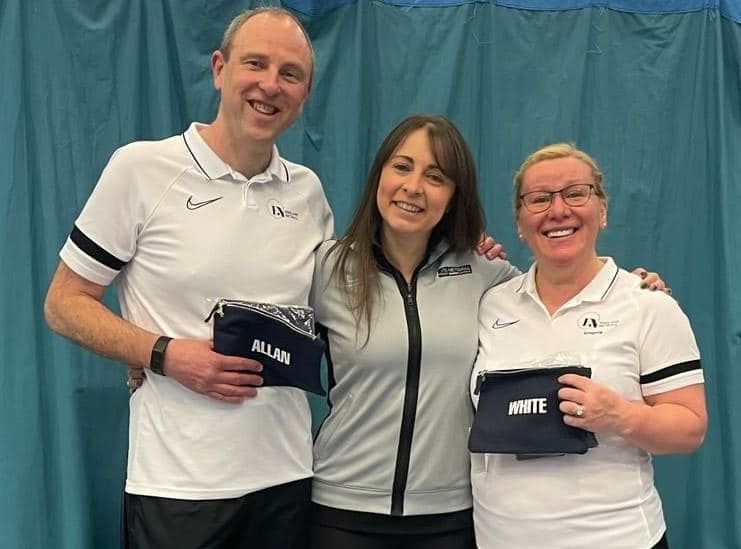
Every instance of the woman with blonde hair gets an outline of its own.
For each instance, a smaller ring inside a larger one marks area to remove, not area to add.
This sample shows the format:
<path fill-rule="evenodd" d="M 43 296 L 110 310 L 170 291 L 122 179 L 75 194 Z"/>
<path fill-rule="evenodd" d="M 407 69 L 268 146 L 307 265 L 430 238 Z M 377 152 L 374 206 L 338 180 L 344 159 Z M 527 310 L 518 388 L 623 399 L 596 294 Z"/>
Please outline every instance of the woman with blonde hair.
<path fill-rule="evenodd" d="M 601 170 L 590 156 L 569 143 L 555 143 L 533 153 L 524 162 L 515 177 L 515 215 L 520 238 L 529 246 L 536 260 L 529 271 L 485 293 L 479 311 L 479 350 L 470 387 L 496 372 L 521 368 L 531 369 L 567 358 L 591 370 L 591 378 L 571 373 L 559 376 L 558 409 L 538 411 L 561 414 L 566 426 L 595 433 L 598 445 L 581 454 L 574 453 L 529 459 L 503 453 L 472 454 L 472 478 L 476 540 L 481 549 L 544 547 L 570 549 L 655 549 L 668 547 L 660 498 L 654 485 L 651 454 L 691 452 L 702 443 L 707 425 L 703 377 L 698 349 L 689 321 L 675 301 L 665 293 L 640 291 L 638 280 L 596 251 L 597 236 L 607 227 L 608 203 Z"/>

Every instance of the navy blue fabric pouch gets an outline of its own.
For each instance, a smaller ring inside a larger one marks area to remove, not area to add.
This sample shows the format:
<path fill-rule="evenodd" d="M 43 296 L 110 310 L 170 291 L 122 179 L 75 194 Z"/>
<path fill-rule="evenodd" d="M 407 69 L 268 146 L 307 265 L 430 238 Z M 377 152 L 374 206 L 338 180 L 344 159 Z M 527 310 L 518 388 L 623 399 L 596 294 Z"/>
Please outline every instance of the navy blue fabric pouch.
<path fill-rule="evenodd" d="M 296 387 L 322 396 L 326 395 L 321 383 L 321 359 L 326 344 L 314 332 L 314 318 L 312 308 L 304 306 L 290 306 L 232 300 L 219 300 L 206 321 L 213 317 L 213 343 L 215 351 L 223 354 L 250 358 L 261 362 L 263 366 L 262 374 L 264 386 L 287 386 Z"/>
<path fill-rule="evenodd" d="M 594 433 L 567 425 L 563 421 L 563 414 L 559 408 L 558 390 L 563 386 L 556 380 L 560 376 L 569 372 L 591 378 L 591 369 L 583 366 L 556 366 L 541 368 L 529 368 L 481 372 L 477 378 L 475 392 L 480 396 L 469 438 L 469 451 L 477 453 L 517 454 L 518 459 L 524 459 L 566 454 L 583 454 L 598 444 Z"/>

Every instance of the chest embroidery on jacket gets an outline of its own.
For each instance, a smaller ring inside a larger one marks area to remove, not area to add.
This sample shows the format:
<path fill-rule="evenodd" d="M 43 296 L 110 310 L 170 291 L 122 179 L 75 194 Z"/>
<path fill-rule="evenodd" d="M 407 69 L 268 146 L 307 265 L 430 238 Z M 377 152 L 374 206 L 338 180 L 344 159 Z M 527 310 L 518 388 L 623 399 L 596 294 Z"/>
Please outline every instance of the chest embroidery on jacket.
<path fill-rule="evenodd" d="M 471 265 L 460 265 L 458 266 L 452 266 L 440 267 L 437 272 L 438 277 L 459 276 L 473 273 Z"/>

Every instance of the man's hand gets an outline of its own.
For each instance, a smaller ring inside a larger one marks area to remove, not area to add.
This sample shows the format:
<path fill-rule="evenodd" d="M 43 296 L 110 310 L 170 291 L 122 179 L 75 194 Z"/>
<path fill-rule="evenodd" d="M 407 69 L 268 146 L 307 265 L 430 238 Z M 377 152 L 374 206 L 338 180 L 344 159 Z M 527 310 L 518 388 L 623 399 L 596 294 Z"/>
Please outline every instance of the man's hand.
<path fill-rule="evenodd" d="M 258 386 L 262 385 L 263 379 L 258 373 L 263 370 L 261 363 L 247 358 L 224 355 L 213 351 L 212 342 L 203 340 L 181 339 L 172 339 L 165 353 L 163 369 L 166 376 L 172 378 L 191 390 L 218 400 L 237 404 L 248 398 L 256 396 Z M 147 375 L 155 375 L 148 372 Z"/>
<path fill-rule="evenodd" d="M 498 257 L 504 260 L 507 260 L 507 255 L 502 244 L 496 242 L 493 236 L 487 235 L 486 233 L 482 233 L 481 238 L 476 247 L 476 253 L 485 257 L 490 260 L 492 260 Z"/>

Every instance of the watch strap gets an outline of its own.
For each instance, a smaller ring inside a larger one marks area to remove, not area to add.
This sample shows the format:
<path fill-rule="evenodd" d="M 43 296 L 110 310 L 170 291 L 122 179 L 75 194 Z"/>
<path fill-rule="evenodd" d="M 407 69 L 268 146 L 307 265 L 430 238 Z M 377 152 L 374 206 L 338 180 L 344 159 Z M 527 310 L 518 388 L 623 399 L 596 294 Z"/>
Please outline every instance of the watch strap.
<path fill-rule="evenodd" d="M 155 342 L 152 349 L 150 360 L 150 370 L 154 373 L 165 376 L 163 369 L 165 351 L 172 338 L 167 336 L 160 336 Z"/>

